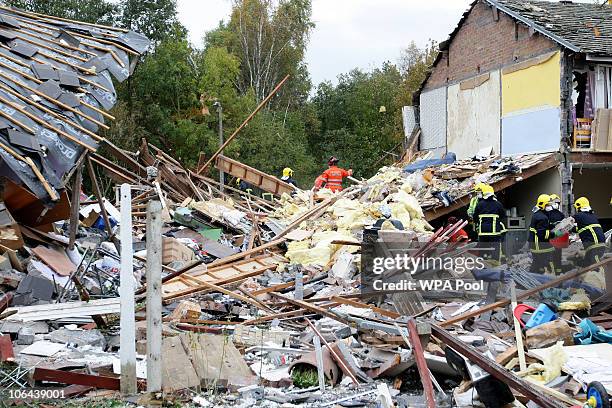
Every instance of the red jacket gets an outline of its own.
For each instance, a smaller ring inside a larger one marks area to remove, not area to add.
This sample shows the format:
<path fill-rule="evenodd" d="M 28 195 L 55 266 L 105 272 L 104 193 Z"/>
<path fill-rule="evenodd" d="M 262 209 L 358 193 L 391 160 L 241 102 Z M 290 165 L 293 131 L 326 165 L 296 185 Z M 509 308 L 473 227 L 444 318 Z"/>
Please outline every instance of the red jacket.
<path fill-rule="evenodd" d="M 340 168 L 336 166 L 331 166 L 320 175 L 317 179 L 317 184 L 321 184 L 316 187 L 321 187 L 322 183 L 325 182 L 325 187 L 329 189 L 334 192 L 341 191 L 342 189 L 342 182 L 344 177 L 348 177 L 350 174 L 347 170 Z"/>
<path fill-rule="evenodd" d="M 452 242 L 466 241 L 470 239 L 469 238 L 468 235 L 464 229 L 460 229 L 451 236 L 449 241 Z"/>

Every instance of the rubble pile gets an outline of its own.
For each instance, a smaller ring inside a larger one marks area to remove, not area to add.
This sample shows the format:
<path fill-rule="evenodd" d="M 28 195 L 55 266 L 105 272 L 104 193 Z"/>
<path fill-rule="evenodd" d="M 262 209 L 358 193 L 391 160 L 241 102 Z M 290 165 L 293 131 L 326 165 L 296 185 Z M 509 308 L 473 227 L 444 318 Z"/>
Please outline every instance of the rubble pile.
<path fill-rule="evenodd" d="M 586 399 L 586 388 L 596 380 L 609 387 L 612 322 L 605 303 L 595 302 L 602 292 L 580 280 L 587 272 L 608 264 L 610 257 L 593 267 L 577 269 L 558 277 L 526 273 L 526 260 L 520 255 L 502 267 L 473 270 L 421 268 L 414 278 L 481 279 L 485 286 L 474 290 L 387 291 L 367 293 L 361 262 L 366 242 L 375 242 L 392 251 L 410 248 L 412 256 L 443 255 L 454 258 L 474 257 L 473 246 L 455 247 L 447 241 L 466 221 L 434 229 L 424 208 L 441 208 L 468 194 L 476 182 L 520 177 L 522 170 L 543 159 L 536 155 L 501 161 L 490 158 L 442 165 L 415 163 L 385 167 L 370 179 L 359 181 L 339 193 L 300 190 L 269 200 L 226 186 L 186 168 L 144 139 L 138 152 L 130 153 L 117 148 L 107 151 L 120 165 L 98 156 L 86 158 L 118 183 L 130 184 L 131 242 L 136 319 L 135 334 L 137 385 L 143 391 L 151 381 L 147 369 L 148 325 L 151 315 L 144 301 L 147 290 L 147 262 L 153 243 L 147 241 L 152 201 L 161 203 L 161 353 L 160 394 L 141 394 L 136 403 L 145 404 L 158 397 L 203 406 L 286 406 L 290 404 L 313 406 L 498 406 L 491 400 L 521 406 L 531 401 L 543 407 L 570 406 Z M 0 317 L 0 386 L 5 388 L 54 387 L 72 398 L 121 397 L 121 330 L 119 326 L 121 269 L 122 201 L 81 193 L 79 166 L 72 189 L 78 188 L 67 219 L 57 219 L 47 231 L 11 220 L 6 223 L 18 241 L 2 247 Z M 548 308 L 555 311 L 537 324 L 530 321 Z M 92 170 L 94 189 L 99 180 Z"/>

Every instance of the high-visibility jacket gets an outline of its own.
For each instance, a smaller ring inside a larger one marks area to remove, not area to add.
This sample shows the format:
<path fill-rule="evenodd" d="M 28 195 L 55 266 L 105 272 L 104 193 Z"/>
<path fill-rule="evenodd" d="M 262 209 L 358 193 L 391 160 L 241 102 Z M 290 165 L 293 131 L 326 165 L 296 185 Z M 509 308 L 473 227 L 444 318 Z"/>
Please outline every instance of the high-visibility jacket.
<path fill-rule="evenodd" d="M 555 250 L 548 241 L 555 236 L 552 232 L 554 227 L 550 222 L 548 215 L 544 210 L 538 210 L 532 215 L 529 231 L 529 235 L 530 249 L 532 253 L 543 253 L 552 252 Z"/>
<path fill-rule="evenodd" d="M 602 228 L 596 216 L 592 211 L 579 211 L 572 217 L 576 220 L 576 225 L 575 229 L 579 235 L 585 249 L 587 250 L 605 246 L 605 236 Z"/>
<path fill-rule="evenodd" d="M 470 201 L 469 206 L 467 211 L 467 215 L 471 218 L 473 218 L 474 212 L 476 208 L 476 206 L 480 198 L 477 196 L 473 196 Z"/>
<path fill-rule="evenodd" d="M 502 204 L 493 196 L 492 196 L 478 200 L 473 216 L 476 227 L 477 226 L 476 230 L 479 236 L 498 236 L 506 232 L 505 226 L 501 221 L 504 216 L 505 218 L 505 211 Z"/>
<path fill-rule="evenodd" d="M 331 166 L 321 174 L 321 178 L 325 183 L 325 187 L 329 189 L 334 192 L 341 191 L 342 189 L 342 182 L 344 177 L 348 177 L 350 175 L 348 171 L 344 169 L 340 168 L 336 166 Z"/>

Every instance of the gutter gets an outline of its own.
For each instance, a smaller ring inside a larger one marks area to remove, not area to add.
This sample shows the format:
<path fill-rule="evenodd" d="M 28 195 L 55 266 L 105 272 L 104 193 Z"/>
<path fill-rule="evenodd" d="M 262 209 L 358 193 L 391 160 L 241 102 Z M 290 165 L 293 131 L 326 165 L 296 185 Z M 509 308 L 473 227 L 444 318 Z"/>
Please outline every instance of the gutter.
<path fill-rule="evenodd" d="M 498 3 L 496 0 L 483 0 L 488 4 L 500 10 L 516 20 L 520 21 L 532 28 L 538 32 L 546 36 L 568 49 L 575 52 L 580 52 L 580 48 L 571 43 L 555 34 L 552 33 L 543 27 L 537 24 L 531 20 L 525 17 L 503 5 Z"/>

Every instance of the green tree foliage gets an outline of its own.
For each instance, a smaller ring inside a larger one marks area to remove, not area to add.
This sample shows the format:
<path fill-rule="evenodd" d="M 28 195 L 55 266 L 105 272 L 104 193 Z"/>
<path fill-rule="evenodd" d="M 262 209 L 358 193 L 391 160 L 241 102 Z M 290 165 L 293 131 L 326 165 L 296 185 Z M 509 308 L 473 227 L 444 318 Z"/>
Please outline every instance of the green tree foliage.
<path fill-rule="evenodd" d="M 402 140 L 401 107 L 397 102 L 402 91 L 403 78 L 396 66 L 387 62 L 381 68 L 366 72 L 356 69 L 347 74 L 340 75 L 336 87 L 328 82 L 320 84 L 313 99 L 317 114 L 321 121 L 321 128 L 318 134 L 312 135 L 309 141 L 311 153 L 322 163 L 330 156 L 335 155 L 341 159 L 341 165 L 353 168 L 358 176 L 370 176 L 380 165 L 380 160 L 386 152 L 390 150 Z"/>
<path fill-rule="evenodd" d="M 317 175 L 326 168 L 327 157 L 337 155 L 343 167 L 353 168 L 358 176 L 369 177 L 380 167 L 394 158 L 386 152 L 399 153 L 399 145 L 403 139 L 400 107 L 412 104 L 412 95 L 420 86 L 438 49 L 433 41 L 423 49 L 412 43 L 402 52 L 397 65 L 387 63 L 370 71 L 354 70 L 339 76 L 337 84 L 326 82 L 317 85 L 314 94 L 304 57 L 310 34 L 313 29 L 311 0 L 232 0 L 232 11 L 227 20 L 206 34 L 202 49 L 194 47 L 187 41 L 187 32 L 177 19 L 176 0 L 7 0 L 7 4 L 36 12 L 85 21 L 122 26 L 145 34 L 153 42 L 149 52 L 142 56 L 133 75 L 123 83 L 116 85 L 119 101 L 111 113 L 117 118 L 103 135 L 127 150 L 136 151 L 143 137 L 191 167 L 196 165 L 200 151 L 209 157 L 219 146 L 217 102 L 223 107 L 224 134 L 227 138 L 284 76 L 289 75 L 291 79 L 225 150 L 225 154 L 268 173 L 279 175 L 284 167 L 292 167 L 301 187 L 309 187 Z"/>
<path fill-rule="evenodd" d="M 15 7 L 36 13 L 51 15 L 63 18 L 101 24 L 113 24 L 119 11 L 119 7 L 112 2 L 105 0 L 49 0 L 45 1 L 35 0 L 5 0 L 3 3 L 8 6 Z"/>
<path fill-rule="evenodd" d="M 121 18 L 120 19 L 122 26 L 143 34 L 155 44 L 157 44 L 169 35 L 179 30 L 186 36 L 186 29 L 178 22 L 176 6 L 176 0 L 123 0 L 120 2 Z"/>

